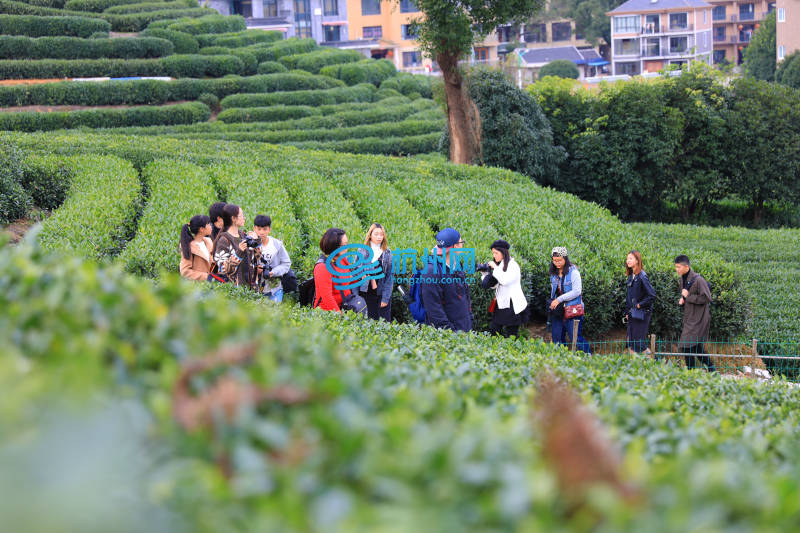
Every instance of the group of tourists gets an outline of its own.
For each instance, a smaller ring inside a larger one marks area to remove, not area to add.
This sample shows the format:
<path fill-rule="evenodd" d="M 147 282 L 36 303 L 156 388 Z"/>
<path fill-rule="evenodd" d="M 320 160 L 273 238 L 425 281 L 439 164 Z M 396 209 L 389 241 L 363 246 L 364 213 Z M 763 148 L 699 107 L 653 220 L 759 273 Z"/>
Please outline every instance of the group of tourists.
<path fill-rule="evenodd" d="M 272 221 L 268 215 L 256 215 L 251 233 L 245 231 L 245 216 L 240 206 L 220 202 L 210 206 L 208 215 L 196 215 L 182 228 L 180 273 L 188 279 L 227 282 L 252 288 L 277 301 L 286 293 L 299 290 L 301 302 L 326 311 L 341 312 L 351 310 L 375 320 L 392 321 L 392 294 L 395 284 L 394 262 L 385 226 L 375 223 L 370 226 L 358 251 L 364 263 L 374 264 L 373 275 L 360 277 L 345 288 L 335 280 L 347 272 L 348 261 L 344 256 L 349 242 L 346 231 L 330 227 L 319 241 L 320 254 L 313 268 L 313 277 L 299 286 L 283 243 L 270 235 Z M 458 249 L 463 248 L 465 241 L 456 229 L 446 228 L 437 233 L 435 243 L 422 268 L 416 271 L 407 292 L 398 286 L 415 321 L 439 328 L 466 332 L 474 329 L 471 293 Z M 528 322 L 530 308 L 523 290 L 520 266 L 511 255 L 511 244 L 499 238 L 490 245 L 491 260 L 475 267 L 481 274 L 480 286 L 495 293 L 488 310 L 491 314 L 490 333 L 507 337 L 518 335 L 519 327 Z M 549 260 L 550 295 L 546 309 L 551 327 L 553 342 L 561 344 L 574 343 L 579 350 L 591 354 L 591 345 L 582 334 L 585 309 L 581 274 L 563 245 L 552 248 Z M 683 327 L 680 341 L 689 368 L 696 368 L 698 359 L 710 372 L 715 370 L 713 362 L 702 351 L 709 333 L 711 293 L 707 281 L 693 270 L 686 254 L 675 258 L 675 270 L 680 277 L 681 293 L 678 303 L 683 309 Z M 633 249 L 626 257 L 625 266 L 627 289 L 623 321 L 626 325 L 626 346 L 631 353 L 649 353 L 647 338 L 656 293 L 644 269 L 641 253 Z"/>

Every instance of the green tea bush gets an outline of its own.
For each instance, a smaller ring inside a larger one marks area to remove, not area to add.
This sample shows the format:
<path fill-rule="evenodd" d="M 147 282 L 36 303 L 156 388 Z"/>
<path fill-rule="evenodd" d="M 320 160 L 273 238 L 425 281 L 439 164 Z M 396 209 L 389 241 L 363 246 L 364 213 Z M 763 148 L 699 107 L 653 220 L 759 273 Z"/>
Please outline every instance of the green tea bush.
<path fill-rule="evenodd" d="M 113 6 L 122 5 L 128 5 L 141 3 L 141 0 L 67 0 L 64 6 L 65 9 L 79 11 L 102 12 Z"/>
<path fill-rule="evenodd" d="M 173 43 L 174 47 L 174 53 L 179 54 L 196 54 L 199 49 L 198 41 L 191 35 L 187 33 L 173 31 L 165 29 L 150 29 L 148 28 L 139 33 L 139 37 L 154 37 L 166 39 Z"/>
<path fill-rule="evenodd" d="M 44 156 L 32 154 L 25 158 L 21 183 L 37 207 L 47 210 L 53 210 L 59 207 L 64 201 L 70 186 L 72 172 L 64 159 L 57 156 Z"/>
<path fill-rule="evenodd" d="M 382 82 L 380 86 L 383 89 L 392 89 L 404 95 L 408 95 L 414 93 L 418 93 L 424 98 L 433 99 L 432 85 L 434 81 L 433 76 L 411 74 L 407 73 L 399 73 L 395 76 L 387 79 Z"/>
<path fill-rule="evenodd" d="M 75 37 L 46 37 L 32 38 L 21 36 L 0 36 L 0 59 L 88 59 L 111 58 L 133 59 L 142 58 L 156 58 L 171 55 L 174 51 L 174 46 L 170 41 L 158 38 L 101 38 L 83 39 Z"/>
<path fill-rule="evenodd" d="M 259 64 L 255 55 L 248 51 L 243 49 L 231 49 L 218 46 L 201 48 L 198 53 L 202 55 L 231 55 L 237 57 L 241 60 L 243 65 L 242 74 L 247 75 L 257 74 Z M 268 72 L 258 72 L 260 74 L 265 74 Z"/>
<path fill-rule="evenodd" d="M 283 65 L 275 61 L 264 61 L 258 65 L 257 70 L 258 74 L 267 74 L 283 72 L 288 72 L 288 69 Z"/>
<path fill-rule="evenodd" d="M 368 59 L 352 63 L 344 63 L 325 66 L 319 70 L 321 74 L 343 80 L 348 86 L 363 83 L 370 83 L 379 87 L 383 81 L 396 75 L 397 73 L 395 66 L 391 61 L 384 59 L 379 60 Z"/>
<path fill-rule="evenodd" d="M 114 14 L 103 14 L 102 17 L 110 22 L 114 31 L 125 32 L 137 32 L 146 28 L 154 21 L 159 21 L 167 19 L 177 19 L 186 17 L 193 18 L 205 18 L 209 16 L 217 16 L 215 10 L 208 8 L 186 8 L 182 9 L 169 9 L 139 13 L 125 14 L 120 15 Z M 184 31 L 179 28 L 187 28 L 192 27 L 186 25 L 173 28 L 172 25 L 167 28 L 176 31 Z M 184 33 L 192 33 L 189 30 Z"/>
<path fill-rule="evenodd" d="M 320 69 L 329 65 L 356 62 L 362 60 L 363 56 L 360 52 L 353 50 L 342 50 L 334 48 L 323 48 L 311 52 L 280 57 L 278 61 L 289 69 L 297 69 L 306 71 L 315 74 L 319 73 Z"/>
<path fill-rule="evenodd" d="M 95 259 L 109 258 L 118 254 L 123 248 L 135 228 L 136 217 L 141 201 L 141 183 L 137 172 L 129 162 L 113 156 L 90 155 L 69 158 L 64 163 L 71 173 L 69 192 L 65 203 L 47 219 L 38 235 L 39 242 L 45 249 L 81 255 Z"/>
<path fill-rule="evenodd" d="M 176 0 L 178 1 L 160 2 L 145 2 L 134 4 L 112 6 L 104 10 L 103 13 L 108 14 L 126 14 L 165 10 L 172 9 L 181 9 L 189 7 L 200 7 L 196 1 Z"/>
<path fill-rule="evenodd" d="M 375 102 L 375 87 L 366 83 L 352 87 L 336 87 L 325 90 L 294 90 L 274 92 L 267 94 L 252 94 L 244 93 L 231 95 L 223 99 L 221 103 L 223 108 L 235 108 L 258 107 L 278 105 L 304 105 L 313 106 L 328 105 L 349 102 Z"/>
<path fill-rule="evenodd" d="M 246 31 L 245 19 L 239 15 L 225 16 L 217 14 L 211 14 L 196 19 L 176 22 L 166 27 L 170 30 L 182 32 L 194 35 L 207 34 L 219 34 Z"/>
<path fill-rule="evenodd" d="M 111 30 L 111 25 L 105 21 L 91 18 L 70 16 L 59 17 L 55 16 L 7 15 L 0 15 L 0 34 L 9 35 L 21 35 L 31 37 L 56 36 L 70 36 L 86 38 L 96 32 L 107 32 Z"/>
<path fill-rule="evenodd" d="M 22 185 L 24 178 L 24 167 L 21 153 L 14 145 L 3 142 L 0 146 L 0 226 L 25 216 L 33 205 L 31 196 Z"/>
<path fill-rule="evenodd" d="M 266 45 L 256 45 L 252 48 L 256 48 L 261 51 L 258 55 L 259 62 L 270 61 L 277 61 L 280 57 L 296 54 L 300 54 L 310 52 L 319 48 L 319 46 L 313 38 L 303 39 L 289 38 L 289 39 L 277 41 Z"/>
<path fill-rule="evenodd" d="M 205 121 L 210 117 L 210 111 L 204 103 L 191 102 L 180 104 L 154 107 L 146 106 L 123 109 L 101 109 L 77 111 L 49 112 L 13 112 L 0 114 L 0 129 L 16 131 L 43 131 L 84 127 L 96 128 L 103 127 L 121 127 L 139 125 L 139 126 L 165 124 L 184 124 Z"/>
<path fill-rule="evenodd" d="M 217 33 L 199 34 L 194 36 L 203 47 L 212 46 L 220 46 L 228 48 L 236 48 L 248 46 L 261 43 L 270 43 L 282 40 L 283 36 L 282 32 L 276 31 L 254 30 L 247 30 L 239 32 Z"/>
<path fill-rule="evenodd" d="M 232 55 L 218 56 L 184 55 L 172 55 L 155 59 L 134 59 L 130 60 L 116 59 L 38 60 L 34 61 L 24 60 L 0 60 L 0 77 L 7 79 L 90 77 L 110 76 L 115 77 L 138 76 L 154 76 L 191 77 L 198 78 L 206 76 L 219 77 L 229 74 L 241 74 L 245 66 L 240 59 Z"/>
<path fill-rule="evenodd" d="M 143 179 L 149 190 L 149 198 L 139 223 L 135 238 L 130 241 L 121 255 L 120 259 L 127 269 L 142 275 L 153 276 L 164 270 L 177 272 L 180 259 L 179 245 L 180 229 L 193 215 L 206 213 L 210 204 L 216 201 L 217 197 L 207 171 L 189 163 L 177 161 L 158 160 L 147 165 L 143 170 Z"/>

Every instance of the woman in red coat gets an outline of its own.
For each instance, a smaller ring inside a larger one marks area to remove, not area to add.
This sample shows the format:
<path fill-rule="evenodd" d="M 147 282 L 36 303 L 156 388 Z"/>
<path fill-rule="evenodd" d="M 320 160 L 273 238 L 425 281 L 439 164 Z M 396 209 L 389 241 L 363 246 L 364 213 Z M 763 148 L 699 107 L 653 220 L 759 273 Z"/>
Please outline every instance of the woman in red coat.
<path fill-rule="evenodd" d="M 344 230 L 337 228 L 329 228 L 320 240 L 321 255 L 314 267 L 313 273 L 315 292 L 313 307 L 329 311 L 341 312 L 342 300 L 350 295 L 350 290 L 339 290 L 334 287 L 332 275 L 328 270 L 325 263 L 330 254 L 340 247 L 348 244 L 348 239 Z M 347 271 L 334 267 L 337 271 L 345 272 Z"/>

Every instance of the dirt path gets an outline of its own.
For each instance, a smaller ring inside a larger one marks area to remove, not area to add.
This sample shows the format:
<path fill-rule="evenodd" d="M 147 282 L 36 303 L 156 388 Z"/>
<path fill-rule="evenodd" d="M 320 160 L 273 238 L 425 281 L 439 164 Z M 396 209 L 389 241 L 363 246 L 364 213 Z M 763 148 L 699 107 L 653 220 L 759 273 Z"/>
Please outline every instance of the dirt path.
<path fill-rule="evenodd" d="M 38 105 L 22 106 L 6 108 L 0 108 L 0 112 L 23 112 L 27 111 L 40 112 L 49 112 L 72 111 L 81 110 L 104 109 L 121 109 L 151 106 L 163 106 L 191 102 L 185 100 L 183 101 L 172 101 L 159 104 L 123 105 L 104 105 L 92 106 L 70 105 Z"/>
<path fill-rule="evenodd" d="M 14 221 L 0 230 L 5 235 L 10 235 L 10 242 L 13 244 L 19 243 L 24 237 L 31 227 L 38 222 L 38 220 L 26 218 Z"/>

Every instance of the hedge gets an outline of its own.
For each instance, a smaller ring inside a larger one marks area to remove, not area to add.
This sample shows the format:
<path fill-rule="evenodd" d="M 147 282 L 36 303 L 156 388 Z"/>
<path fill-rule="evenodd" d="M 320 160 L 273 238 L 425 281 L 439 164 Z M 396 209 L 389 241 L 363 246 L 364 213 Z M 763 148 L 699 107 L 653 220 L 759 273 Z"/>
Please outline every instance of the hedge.
<path fill-rule="evenodd" d="M 69 0 L 64 4 L 64 8 L 69 10 L 95 12 L 102 12 L 111 7 L 121 5 L 139 4 L 142 0 Z"/>
<path fill-rule="evenodd" d="M 234 94 L 223 99 L 220 104 L 223 109 L 230 108 L 261 107 L 275 105 L 304 105 L 317 106 L 327 104 L 334 104 L 346 102 L 371 102 L 375 100 L 376 91 L 373 85 L 367 84 L 363 84 L 352 87 L 340 87 L 324 90 L 308 90 L 284 92 L 276 92 L 268 94 Z"/>
<path fill-rule="evenodd" d="M 85 105 L 156 104 L 170 101 L 187 100 L 194 100 L 204 93 L 211 93 L 220 98 L 242 92 L 266 92 L 308 89 L 326 89 L 342 82 L 323 76 L 295 76 L 288 74 L 272 74 L 259 76 L 245 77 L 232 76 L 220 79 L 196 79 L 188 78 L 171 81 L 149 80 L 121 80 L 95 83 L 77 82 L 60 82 L 30 85 L 0 86 L 0 106 L 5 107 L 36 105 Z"/>
<path fill-rule="evenodd" d="M 71 129 L 80 127 L 103 128 L 175 124 L 187 124 L 205 121 L 210 117 L 210 111 L 206 105 L 196 102 L 164 106 L 146 106 L 121 109 L 102 109 L 56 112 L 12 112 L 0 113 L 0 130 L 7 130 L 31 132 L 36 131 L 47 131 L 61 129 Z"/>
<path fill-rule="evenodd" d="M 174 45 L 168 40 L 153 37 L 145 38 L 122 38 L 104 39 L 100 38 L 88 39 L 73 37 L 44 37 L 34 38 L 22 36 L 0 36 L 0 59 L 40 59 L 44 58 L 59 59 L 82 59 L 115 58 L 129 59 L 140 58 L 156 58 L 171 55 L 174 51 Z"/>
<path fill-rule="evenodd" d="M 242 61 L 234 56 L 171 55 L 163 58 L 126 60 L 118 59 L 72 60 L 0 60 L 0 79 L 60 78 L 109 76 L 114 77 L 139 76 L 203 77 L 219 77 L 229 74 L 237 74 L 242 72 L 244 68 Z"/>
<path fill-rule="evenodd" d="M 264 43 L 270 43 L 283 40 L 283 33 L 278 31 L 252 30 L 247 30 L 238 32 L 200 34 L 195 36 L 202 47 L 211 46 L 221 46 L 229 48 L 238 48 L 255 44 Z"/>
<path fill-rule="evenodd" d="M 231 49 L 219 46 L 201 48 L 198 52 L 202 55 L 232 55 L 237 57 L 242 61 L 243 65 L 242 75 L 252 75 L 257 73 L 258 67 L 258 62 L 255 55 L 244 49 Z"/>
<path fill-rule="evenodd" d="M 111 26 L 107 21 L 91 18 L 70 16 L 66 17 L 19 15 L 0 15 L 0 34 L 11 35 L 22 35 L 32 37 L 55 36 L 70 36 L 86 38 L 97 32 L 107 32 L 111 31 Z"/>
<path fill-rule="evenodd" d="M 290 38 L 285 40 L 272 43 L 266 45 L 262 44 L 253 46 L 254 50 L 260 62 L 269 61 L 275 61 L 284 56 L 309 52 L 315 50 L 319 47 L 315 40 L 311 38 L 305 39 Z"/>
<path fill-rule="evenodd" d="M 24 178 L 23 150 L 5 141 L 0 143 L 0 225 L 5 225 L 15 220 L 26 216 L 33 205 L 33 201 L 29 192 L 21 185 Z"/>
<path fill-rule="evenodd" d="M 238 15 L 228 16 L 220 15 L 217 13 L 192 20 L 176 22 L 167 26 L 167 29 L 184 32 L 194 35 L 214 33 L 222 34 L 223 33 L 237 32 L 246 30 L 246 25 L 243 17 Z"/>
<path fill-rule="evenodd" d="M 266 61 L 259 64 L 257 68 L 258 74 L 267 74 L 283 72 L 288 72 L 288 70 L 285 66 L 278 62 L 274 61 Z"/>
<path fill-rule="evenodd" d="M 186 8 L 184 9 L 170 9 L 143 13 L 127 14 L 123 15 L 103 14 L 102 17 L 110 22 L 114 31 L 127 32 L 137 32 L 146 28 L 151 22 L 166 19 L 175 19 L 185 17 L 206 17 L 213 13 L 218 13 L 214 10 L 209 8 Z M 177 29 L 173 31 L 182 31 Z"/>
<path fill-rule="evenodd" d="M 222 112 L 217 119 L 223 122 L 279 121 L 318 115 L 322 116 L 347 111 L 365 111 L 374 107 L 372 102 L 350 102 L 346 103 L 320 106 L 296 105 L 288 105 L 278 104 L 267 107 L 247 108 L 230 108 Z M 403 97 L 398 101 L 390 102 L 389 105 L 403 105 L 409 102 L 407 98 Z M 243 120 L 232 118 L 237 116 L 248 117 Z M 258 115 L 258 119 L 250 118 Z M 382 101 L 380 105 L 387 105 Z M 429 111 L 425 114 L 430 115 Z M 425 116 L 424 120 L 429 119 Z"/>
<path fill-rule="evenodd" d="M 141 204 L 141 183 L 137 172 L 130 162 L 113 156 L 100 156 L 91 154 L 68 158 L 65 162 L 73 174 L 67 201 L 44 222 L 42 230 L 38 235 L 39 242 L 45 249 L 64 251 L 97 259 L 112 257 L 122 250 L 135 229 L 136 216 Z"/>
<path fill-rule="evenodd" d="M 304 70 L 316 74 L 325 66 L 360 61 L 364 57 L 360 52 L 353 50 L 342 50 L 334 48 L 324 48 L 310 52 L 280 57 L 278 61 L 289 69 L 295 69 Z"/>
<path fill-rule="evenodd" d="M 325 142 L 311 141 L 285 144 L 303 149 L 326 150 L 341 152 L 400 156 L 436 152 L 441 132 L 421 135 L 405 137 L 375 137 Z"/>
<path fill-rule="evenodd" d="M 392 89 L 402 94 L 407 96 L 413 93 L 418 93 L 424 98 L 433 99 L 432 85 L 436 79 L 432 76 L 411 74 L 407 73 L 398 73 L 395 77 L 391 77 L 381 83 L 380 89 Z"/>
<path fill-rule="evenodd" d="M 330 76 L 343 81 L 348 85 L 355 85 L 361 83 L 370 83 L 376 86 L 380 86 L 383 81 L 396 75 L 397 71 L 393 63 L 386 59 L 375 60 L 373 59 L 368 59 L 355 63 L 347 63 L 325 66 L 320 70 L 320 74 Z"/>
<path fill-rule="evenodd" d="M 169 9 L 176 9 L 195 8 L 200 6 L 196 0 L 186 1 L 188 0 L 177 0 L 166 2 L 146 2 L 134 4 L 112 6 L 103 11 L 104 14 L 127 14 L 166 10 Z"/>
<path fill-rule="evenodd" d="M 0 12 L 5 14 L 18 15 L 55 16 L 77 16 L 81 17 L 102 19 L 102 15 L 98 13 L 93 13 L 79 10 L 59 9 L 43 5 L 33 5 L 29 3 L 13 0 L 0 0 Z"/>
<path fill-rule="evenodd" d="M 47 155 L 31 154 L 25 160 L 23 166 L 23 176 L 21 183 L 37 207 L 47 210 L 53 210 L 59 207 L 64 202 L 70 185 L 72 172 L 62 157 L 54 155 Z"/>
<path fill-rule="evenodd" d="M 194 54 L 198 53 L 199 47 L 198 41 L 191 35 L 186 33 L 173 31 L 165 29 L 152 29 L 148 28 L 139 33 L 139 37 L 154 37 L 166 39 L 173 43 L 174 47 L 174 53 L 179 54 Z"/>
<path fill-rule="evenodd" d="M 25 0 L 25 2 L 34 5 L 46 7 L 57 8 L 63 8 L 64 6 L 65 0 Z"/>

